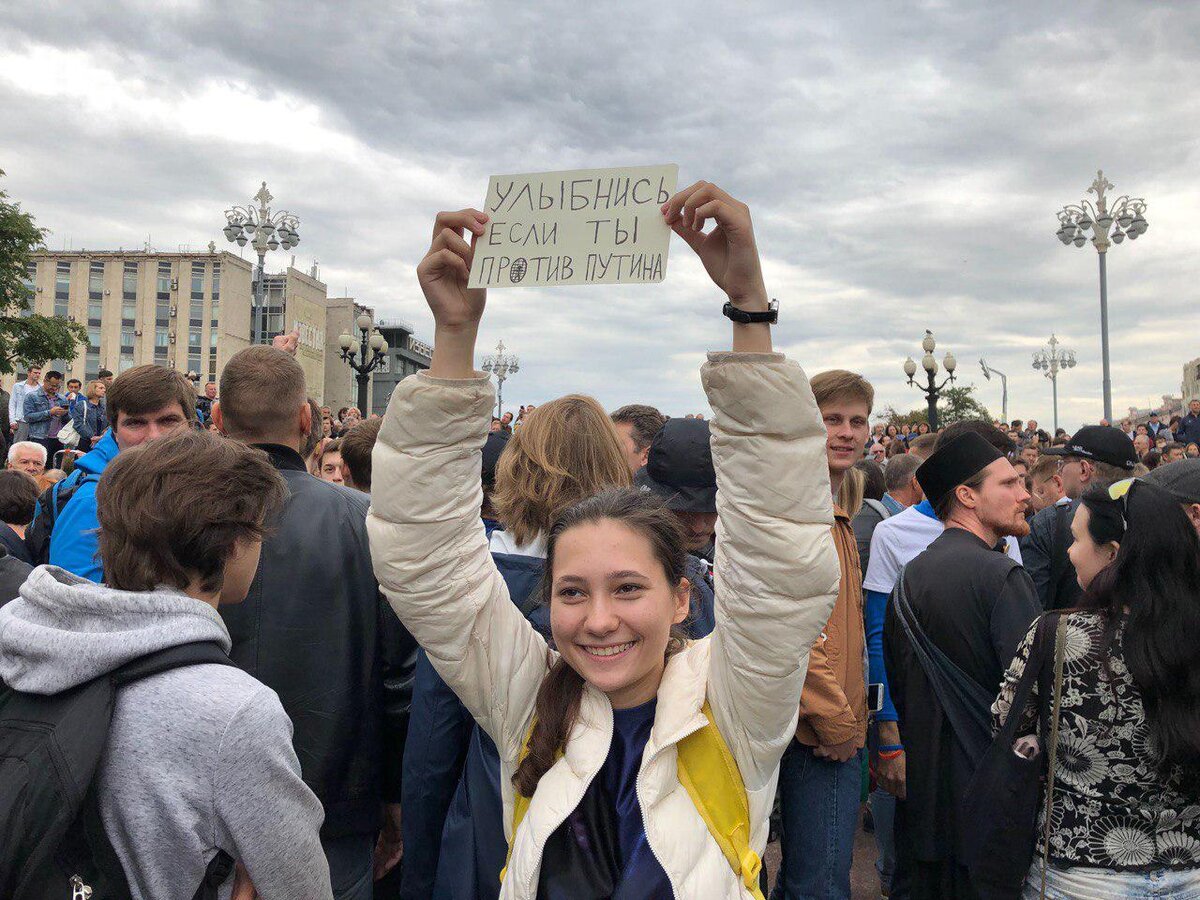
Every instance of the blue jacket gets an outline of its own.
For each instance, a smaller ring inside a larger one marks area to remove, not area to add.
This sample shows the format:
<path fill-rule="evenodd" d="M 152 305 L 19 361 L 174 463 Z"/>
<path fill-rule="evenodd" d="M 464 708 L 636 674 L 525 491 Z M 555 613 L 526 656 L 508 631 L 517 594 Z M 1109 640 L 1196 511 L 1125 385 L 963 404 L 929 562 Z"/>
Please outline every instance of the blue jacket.
<path fill-rule="evenodd" d="M 56 418 L 51 416 L 50 409 L 54 406 L 67 407 L 67 401 L 64 396 L 56 394 L 52 397 L 40 385 L 36 390 L 29 392 L 24 398 L 24 416 L 29 428 L 29 439 L 46 439 Z"/>
<path fill-rule="evenodd" d="M 405 857 L 400 896 L 403 900 L 468 898 L 496 900 L 500 887 L 499 873 L 506 858 L 498 753 L 491 739 L 479 728 L 421 651 L 417 666 L 408 738 L 405 750 L 402 806 L 406 812 L 402 821 Z M 512 601 L 525 610 L 531 605 L 545 566 L 542 558 L 495 552 L 492 557 L 508 587 Z M 691 609 L 686 627 L 691 638 L 702 638 L 712 631 L 715 621 L 713 584 L 707 565 L 689 555 L 686 574 L 693 585 Z M 527 619 L 549 640 L 549 609 L 540 605 L 527 612 Z"/>
<path fill-rule="evenodd" d="M 94 404 L 84 398 L 72 407 L 71 418 L 80 437 L 78 449 L 88 452 L 92 449 L 90 441 L 93 436 L 101 435 L 108 427 L 104 406 L 100 404 Z"/>
<path fill-rule="evenodd" d="M 73 496 L 59 512 L 50 541 L 50 563 L 82 577 L 98 583 L 103 582 L 103 570 L 97 557 L 99 524 L 96 509 L 96 483 L 83 475 L 99 476 L 120 451 L 111 429 L 102 438 L 92 450 L 79 458 L 75 466 L 75 473 L 59 485 L 81 481 Z"/>

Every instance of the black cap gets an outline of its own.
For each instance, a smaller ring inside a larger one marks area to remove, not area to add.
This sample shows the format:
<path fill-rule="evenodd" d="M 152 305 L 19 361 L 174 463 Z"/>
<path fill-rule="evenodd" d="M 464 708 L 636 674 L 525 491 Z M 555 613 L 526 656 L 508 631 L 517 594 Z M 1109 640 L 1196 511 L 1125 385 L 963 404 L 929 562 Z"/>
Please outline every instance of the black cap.
<path fill-rule="evenodd" d="M 1200 503 L 1200 458 L 1187 458 L 1157 467 L 1143 478 L 1147 481 L 1166 490 L 1182 503 Z"/>
<path fill-rule="evenodd" d="M 642 490 L 651 492 L 662 498 L 669 509 L 681 512 L 715 512 L 716 481 L 710 446 L 710 429 L 708 421 L 693 419 L 671 419 L 666 422 L 653 439 L 648 455 L 647 465 L 634 474 L 634 485 Z"/>
<path fill-rule="evenodd" d="M 1070 438 L 1065 446 L 1050 448 L 1044 451 L 1044 455 L 1076 457 L 1105 463 L 1131 471 L 1138 463 L 1137 455 L 1130 438 L 1119 429 L 1111 426 L 1089 425 L 1081 428 Z"/>
<path fill-rule="evenodd" d="M 975 431 L 967 431 L 940 446 L 916 471 L 916 476 L 928 500 L 935 508 L 960 485 L 969 480 L 996 460 L 1006 457 L 986 439 Z"/>
<path fill-rule="evenodd" d="M 494 484 L 496 468 L 501 454 L 505 448 L 510 437 L 509 433 L 502 431 L 489 433 L 482 452 L 482 464 L 481 479 L 484 486 L 489 488 Z"/>

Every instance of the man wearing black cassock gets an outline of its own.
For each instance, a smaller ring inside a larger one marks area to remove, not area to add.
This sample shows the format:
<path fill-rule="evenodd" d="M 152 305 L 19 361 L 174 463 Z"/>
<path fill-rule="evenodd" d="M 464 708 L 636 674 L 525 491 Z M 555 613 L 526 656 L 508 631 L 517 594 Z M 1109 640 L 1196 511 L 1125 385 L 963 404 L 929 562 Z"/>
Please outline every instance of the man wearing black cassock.
<path fill-rule="evenodd" d="M 884 629 L 884 656 L 891 692 L 898 714 L 906 759 L 906 796 L 897 806 L 895 830 L 899 865 L 894 895 L 920 900 L 928 898 L 967 900 L 976 896 L 955 853 L 955 837 L 960 827 L 959 808 L 967 784 L 990 737 L 987 711 L 1018 645 L 1040 610 L 1032 581 L 1022 567 L 1003 552 L 1005 535 L 1020 537 L 1028 531 L 1023 509 L 1028 496 L 1022 480 L 1007 458 L 976 433 L 965 433 L 944 444 L 917 471 L 917 478 L 946 531 L 908 565 L 889 602 Z M 936 651 L 920 655 L 909 636 L 917 628 Z M 937 689 L 936 678 L 944 686 L 948 675 L 965 689 L 955 694 Z M 932 677 L 925 667 L 938 650 L 943 654 Z M 908 603 L 908 629 L 897 604 Z M 949 711 L 943 705 L 943 696 L 955 707 Z"/>

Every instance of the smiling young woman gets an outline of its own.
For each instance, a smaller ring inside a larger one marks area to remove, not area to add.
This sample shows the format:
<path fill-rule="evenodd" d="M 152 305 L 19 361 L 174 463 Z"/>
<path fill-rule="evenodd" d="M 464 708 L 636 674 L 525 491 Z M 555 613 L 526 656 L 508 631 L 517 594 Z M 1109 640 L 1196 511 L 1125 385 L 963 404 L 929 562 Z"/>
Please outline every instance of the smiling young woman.
<path fill-rule="evenodd" d="M 475 239 L 484 232 L 488 216 L 472 209 L 438 215 L 431 249 L 417 270 L 436 324 L 432 368 L 402 381 L 393 396 L 375 451 L 370 537 L 377 575 L 387 599 L 500 752 L 506 830 L 514 832 L 500 897 L 582 896 L 563 887 L 583 870 L 590 896 L 745 898 L 757 896 L 757 868 L 735 872 L 697 807 L 710 801 L 683 781 L 680 746 L 712 725 L 737 770 L 749 834 L 747 854 L 764 852 L 780 758 L 792 737 L 809 651 L 834 607 L 839 571 L 830 531 L 833 520 L 823 424 L 804 372 L 771 349 L 768 303 L 748 208 L 712 184 L 699 182 L 663 204 L 664 220 L 693 249 L 728 301 L 724 312 L 733 320 L 733 352 L 710 354 L 701 376 L 714 415 L 710 434 L 718 487 L 717 628 L 708 638 L 685 642 L 676 631 L 689 609 L 685 540 L 677 520 L 652 500 L 628 488 L 605 492 L 559 512 L 549 531 L 543 600 L 549 607 L 551 645 L 529 624 L 514 604 L 489 552 L 480 510 L 480 456 L 494 403 L 492 385 L 472 364 L 486 293 L 466 288 Z M 610 825 L 609 853 L 577 836 L 599 826 Z"/>

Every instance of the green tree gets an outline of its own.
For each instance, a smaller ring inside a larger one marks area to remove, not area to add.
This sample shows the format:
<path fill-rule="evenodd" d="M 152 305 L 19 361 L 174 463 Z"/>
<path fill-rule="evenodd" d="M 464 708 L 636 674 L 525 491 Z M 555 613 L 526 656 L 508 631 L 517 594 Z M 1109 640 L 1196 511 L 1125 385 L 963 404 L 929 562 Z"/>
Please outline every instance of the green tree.
<path fill-rule="evenodd" d="M 993 421 L 991 414 L 974 396 L 975 385 L 963 387 L 949 387 L 942 390 L 938 406 L 939 427 L 944 427 L 960 421 L 975 420 Z M 894 407 L 888 406 L 881 412 L 888 424 L 899 426 L 906 424 L 912 426 L 928 422 L 928 408 L 924 406 L 906 413 L 899 412 Z"/>
<path fill-rule="evenodd" d="M 33 216 L 21 210 L 20 205 L 9 200 L 8 194 L 0 189 L 0 314 L 0 374 L 12 373 L 19 363 L 41 363 L 53 359 L 74 359 L 78 347 L 87 342 L 87 331 L 82 325 L 69 322 L 60 317 L 50 317 L 32 314 L 35 293 L 26 285 L 27 266 L 33 252 L 43 248 L 47 231 L 36 226 Z"/>

